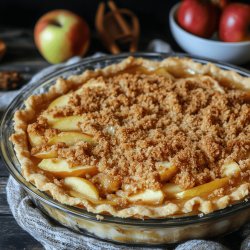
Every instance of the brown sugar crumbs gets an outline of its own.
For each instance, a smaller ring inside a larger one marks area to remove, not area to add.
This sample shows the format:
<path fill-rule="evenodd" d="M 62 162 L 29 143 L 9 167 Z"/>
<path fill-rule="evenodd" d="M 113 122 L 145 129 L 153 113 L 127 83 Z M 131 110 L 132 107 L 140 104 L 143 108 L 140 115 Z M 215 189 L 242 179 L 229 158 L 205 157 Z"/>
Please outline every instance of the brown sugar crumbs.
<path fill-rule="evenodd" d="M 103 87 L 87 88 L 81 93 L 74 93 L 66 107 L 56 108 L 51 111 L 55 116 L 63 116 L 84 114 L 87 120 L 79 124 L 82 132 L 92 134 L 97 144 L 79 143 L 70 149 L 61 145 L 58 150 L 60 157 L 69 159 L 78 164 L 93 164 L 98 166 L 99 171 L 116 179 L 122 180 L 121 189 L 129 193 L 133 193 L 142 189 L 158 189 L 162 186 L 157 168 L 157 162 L 169 161 L 177 167 L 178 171 L 170 181 L 180 185 L 184 188 L 190 188 L 221 177 L 221 166 L 225 161 L 234 160 L 243 166 L 248 160 L 250 148 L 250 102 L 244 97 L 245 92 L 241 90 L 235 90 L 220 86 L 212 77 L 199 75 L 186 78 L 175 78 L 171 76 L 161 76 L 156 74 L 128 73 L 121 73 L 107 77 L 100 77 L 96 80 L 106 83 Z M 33 129 L 40 128 L 47 130 L 46 126 L 41 126 L 41 118 L 37 125 L 33 125 Z"/>

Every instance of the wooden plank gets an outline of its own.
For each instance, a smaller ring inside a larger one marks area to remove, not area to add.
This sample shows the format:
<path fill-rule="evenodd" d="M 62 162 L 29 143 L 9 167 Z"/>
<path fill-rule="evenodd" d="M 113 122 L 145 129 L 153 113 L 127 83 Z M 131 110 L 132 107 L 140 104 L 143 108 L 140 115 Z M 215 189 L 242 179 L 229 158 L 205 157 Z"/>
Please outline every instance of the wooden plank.
<path fill-rule="evenodd" d="M 2 176 L 6 177 L 9 176 L 9 173 L 4 163 L 1 159 L 0 157 L 0 177 L 4 177 Z"/>
<path fill-rule="evenodd" d="M 6 186 L 8 177 L 0 177 L 0 215 L 9 215 L 11 214 L 8 203 L 7 204 L 6 190 Z"/>
<path fill-rule="evenodd" d="M 22 249 L 37 250 L 44 249 L 41 244 L 32 237 L 29 234 L 19 227 L 15 220 L 12 216 L 0 216 L 0 225 L 1 223 L 0 232 L 0 249 L 7 250 L 18 250 Z"/>

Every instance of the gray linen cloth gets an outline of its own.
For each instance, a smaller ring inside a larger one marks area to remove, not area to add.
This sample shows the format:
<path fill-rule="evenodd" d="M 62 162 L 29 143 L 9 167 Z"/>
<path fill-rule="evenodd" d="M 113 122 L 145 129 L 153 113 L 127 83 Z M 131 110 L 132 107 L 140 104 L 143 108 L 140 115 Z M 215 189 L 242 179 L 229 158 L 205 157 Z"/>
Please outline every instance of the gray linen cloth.
<path fill-rule="evenodd" d="M 108 243 L 89 237 L 78 234 L 64 227 L 54 223 L 38 209 L 36 208 L 27 195 L 24 189 L 11 177 L 10 177 L 8 181 L 6 189 L 8 202 L 13 215 L 19 225 L 43 245 L 46 250 L 69 250 L 67 249 L 76 250 L 88 250 L 95 249 L 93 250 L 106 249 L 112 250 L 125 249 L 123 250 L 135 249 L 140 250 L 149 248 L 143 247 L 132 247 Z M 190 240 L 177 246 L 174 250 L 226 250 L 227 248 L 221 244 L 216 242 L 204 240 Z M 27 88 L 32 85 L 37 83 L 44 76 L 67 65 L 77 62 L 82 59 L 75 57 L 63 64 L 55 65 L 49 67 L 36 74 L 28 84 L 23 88 Z M 160 40 L 153 40 L 148 47 L 148 51 L 161 52 L 170 52 L 172 47 Z M 17 91 L 12 91 L 0 93 L 0 110 L 4 110 L 14 98 L 21 90 Z M 247 225 L 242 231 L 242 237 L 246 238 L 241 245 L 241 250 L 250 250 L 250 225 Z M 98 56 L 102 54 L 97 54 L 93 56 Z M 167 247 L 163 249 L 173 249 Z"/>

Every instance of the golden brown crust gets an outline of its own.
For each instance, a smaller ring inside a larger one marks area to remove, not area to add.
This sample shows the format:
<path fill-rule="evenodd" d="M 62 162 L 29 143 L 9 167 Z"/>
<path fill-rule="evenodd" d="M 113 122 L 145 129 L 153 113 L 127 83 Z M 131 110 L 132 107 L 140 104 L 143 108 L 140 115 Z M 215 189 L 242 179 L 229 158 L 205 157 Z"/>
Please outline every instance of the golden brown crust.
<path fill-rule="evenodd" d="M 38 113 L 47 108 L 50 103 L 59 96 L 68 92 L 72 89 L 76 89 L 91 78 L 107 79 L 111 83 L 121 84 L 124 89 L 131 83 L 140 83 L 135 91 L 145 91 L 145 95 L 138 96 L 138 101 L 141 105 L 131 107 L 127 104 L 136 92 L 127 91 L 127 96 L 121 95 L 111 102 L 109 98 L 97 98 L 98 91 L 86 91 L 83 96 L 73 94 L 70 103 L 73 109 L 67 108 L 50 112 L 53 117 L 82 114 L 85 110 L 93 112 L 88 117 L 88 121 L 95 119 L 100 125 L 108 123 L 104 118 L 109 116 L 108 124 L 113 126 L 118 124 L 110 109 L 114 107 L 113 111 L 121 107 L 125 109 L 120 115 L 127 113 L 137 121 L 130 120 L 131 127 L 117 126 L 115 132 L 122 142 L 107 154 L 105 150 L 105 145 L 113 142 L 108 138 L 89 121 L 81 125 L 82 132 L 86 130 L 95 134 L 95 139 L 102 142 L 88 154 L 90 149 L 88 144 L 84 143 L 77 145 L 75 149 L 65 150 L 58 147 L 57 151 L 62 158 L 68 158 L 73 161 L 90 165 L 97 164 L 97 156 L 104 156 L 100 159 L 106 160 L 115 156 L 121 161 L 123 155 L 118 153 L 118 150 L 129 152 L 129 147 L 140 149 L 146 148 L 138 154 L 128 154 L 127 157 L 135 157 L 129 173 L 127 167 L 114 168 L 113 166 L 118 163 L 115 159 L 110 166 L 103 161 L 99 166 L 99 170 L 114 177 L 118 180 L 123 179 L 124 189 L 128 183 L 132 188 L 126 190 L 128 194 L 147 188 L 159 189 L 161 185 L 156 169 L 148 159 L 152 158 L 153 162 L 166 160 L 170 159 L 178 167 L 179 171 L 172 180 L 186 189 L 222 177 L 219 166 L 226 161 L 236 160 L 242 169 L 249 165 L 249 131 L 240 131 L 241 126 L 249 127 L 249 105 L 235 105 L 235 109 L 231 109 L 227 105 L 228 101 L 237 101 L 245 98 L 245 91 L 237 90 L 237 88 L 250 90 L 250 78 L 245 78 L 232 71 L 223 71 L 212 64 L 202 65 L 185 58 L 168 58 L 159 63 L 130 57 L 117 65 L 112 65 L 100 70 L 84 72 L 81 76 L 72 76 L 67 80 L 59 79 L 53 87 L 47 93 L 37 96 L 32 96 L 25 102 L 26 108 L 17 112 L 14 119 L 15 123 L 15 133 L 12 138 L 18 158 L 21 164 L 24 177 L 42 191 L 49 192 L 53 198 L 62 203 L 74 206 L 84 206 L 88 211 L 96 213 L 107 213 L 121 217 L 158 218 L 180 213 L 189 213 L 195 209 L 204 213 L 208 213 L 225 207 L 229 204 L 248 196 L 249 185 L 246 183 L 231 189 L 229 194 L 225 194 L 221 191 L 217 193 L 217 197 L 209 200 L 199 197 L 194 197 L 181 204 L 170 201 L 160 206 L 135 205 L 124 208 L 115 207 L 108 204 L 94 205 L 86 200 L 72 197 L 67 194 L 59 181 L 47 177 L 42 170 L 37 169 L 31 158 L 27 130 L 43 134 L 46 141 L 58 132 L 53 129 L 48 129 L 47 121 L 41 118 L 34 124 Z M 151 70 L 166 67 L 171 74 L 163 76 L 144 77 L 139 74 L 130 75 L 121 72 L 135 66 L 141 66 Z M 219 127 L 214 126 L 213 119 L 218 118 L 212 115 L 221 112 L 225 128 L 222 132 Z M 159 137 L 159 140 L 139 140 L 149 134 L 139 133 L 139 129 L 135 131 L 136 126 L 147 131 L 151 129 L 153 138 Z M 119 87 L 115 89 L 109 88 L 101 93 L 106 96 L 118 95 L 113 91 L 119 91 Z M 174 118 L 177 122 L 184 120 L 183 133 L 174 127 Z M 165 105 L 154 105 L 155 100 L 154 87 L 159 95 L 158 100 L 165 101 Z M 106 105 L 107 109 L 101 116 L 95 115 L 94 111 L 100 110 L 100 104 Z M 158 112 L 159 107 L 169 113 L 169 117 L 155 116 Z M 177 67 L 182 74 L 187 74 L 185 80 L 178 79 Z M 158 129 L 167 124 L 169 125 L 169 134 Z M 84 101 L 90 97 L 89 103 L 94 103 L 91 107 L 84 106 Z M 144 103 L 148 116 L 142 116 L 143 112 L 142 107 Z M 229 119 L 237 119 L 236 124 L 225 122 Z M 133 138 L 138 144 L 128 145 L 127 141 L 133 141 Z M 133 175 L 141 178 L 134 181 L 129 177 Z M 201 115 L 193 115 L 200 112 L 200 107 L 204 107 Z M 196 88 L 190 97 L 190 91 L 194 85 Z M 180 104 L 180 98 L 190 105 Z M 198 136 L 204 131 L 211 131 L 203 136 Z M 244 171 L 245 179 L 249 178 L 248 172 Z M 146 153 L 148 147 L 152 148 L 150 154 Z M 211 106 L 207 105 L 209 97 Z M 170 145 L 163 142 L 171 141 Z M 195 137 L 195 142 L 189 139 Z M 195 134 L 193 129 L 197 127 Z M 164 147 L 164 155 L 161 154 Z M 231 154 L 226 153 L 230 149 Z M 229 90 L 236 87 L 234 91 Z M 36 147 L 32 152 L 36 152 Z M 139 164 L 140 160 L 144 164 Z M 80 154 L 76 155 L 80 150 Z"/>

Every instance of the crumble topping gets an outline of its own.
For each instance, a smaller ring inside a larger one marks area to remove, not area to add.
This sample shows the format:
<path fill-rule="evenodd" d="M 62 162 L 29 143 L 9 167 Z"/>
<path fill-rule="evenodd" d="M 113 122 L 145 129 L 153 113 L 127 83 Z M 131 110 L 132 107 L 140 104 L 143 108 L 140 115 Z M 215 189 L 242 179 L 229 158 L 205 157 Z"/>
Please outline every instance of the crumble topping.
<path fill-rule="evenodd" d="M 48 129 L 49 128 L 46 118 L 45 118 L 41 116 L 38 117 L 36 122 L 29 125 L 27 129 L 28 133 L 32 133 L 41 134 L 41 135 L 45 133 L 46 129 Z"/>
<path fill-rule="evenodd" d="M 86 88 L 81 94 L 74 92 L 67 106 L 60 108 L 55 108 L 48 112 L 55 117 L 84 114 L 86 121 L 78 124 L 83 133 L 92 134 L 97 144 L 93 145 L 85 142 L 79 143 L 72 148 L 68 148 L 62 144 L 58 145 L 57 151 L 60 158 L 68 159 L 76 164 L 89 165 L 97 165 L 100 172 L 108 175 L 115 179 L 122 180 L 121 189 L 129 194 L 135 193 L 139 190 L 148 189 L 158 190 L 161 186 L 159 175 L 155 162 L 170 161 L 178 168 L 177 173 L 172 177 L 171 182 L 181 185 L 184 189 L 193 187 L 222 177 L 221 166 L 224 162 L 232 160 L 237 161 L 242 168 L 249 164 L 250 138 L 250 103 L 244 91 L 220 86 L 212 77 L 199 75 L 180 79 L 172 77 L 166 77 L 155 74 L 146 74 L 129 72 L 117 74 L 109 77 L 100 77 L 95 81 L 101 81 L 106 84 L 100 88 Z M 41 115 L 35 123 L 29 126 L 29 129 L 43 135 L 48 138 L 56 134 L 57 130 L 50 129 L 45 118 Z M 243 174 L 249 178 L 249 170 Z M 95 182 L 95 177 L 89 177 Z M 36 148 L 32 151 L 40 150 Z"/>

